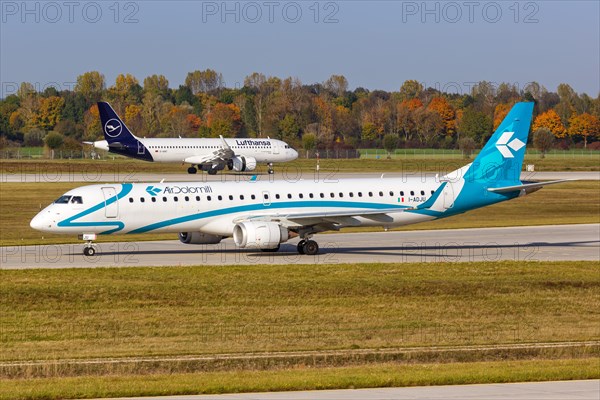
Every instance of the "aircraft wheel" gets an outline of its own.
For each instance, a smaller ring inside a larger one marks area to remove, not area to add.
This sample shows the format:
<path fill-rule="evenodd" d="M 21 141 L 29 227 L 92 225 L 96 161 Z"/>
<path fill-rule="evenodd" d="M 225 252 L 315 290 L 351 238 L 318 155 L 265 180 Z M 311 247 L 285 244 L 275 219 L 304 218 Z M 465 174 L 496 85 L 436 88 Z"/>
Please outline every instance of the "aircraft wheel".
<path fill-rule="evenodd" d="M 217 174 L 217 170 L 215 169 L 210 169 L 209 171 L 208 169 L 208 174 L 211 175 L 215 175 Z"/>
<path fill-rule="evenodd" d="M 84 247 L 83 252 L 84 255 L 90 257 L 95 255 L 96 251 L 94 248 L 95 247 Z"/>
<path fill-rule="evenodd" d="M 309 255 L 314 255 L 318 254 L 319 250 L 319 247 L 316 241 L 311 240 L 307 240 L 304 245 L 303 248 L 304 254 Z"/>
<path fill-rule="evenodd" d="M 306 240 L 301 240 L 297 245 L 297 250 L 299 254 L 305 254 L 304 251 L 304 246 L 306 242 Z"/>
<path fill-rule="evenodd" d="M 193 167 L 189 167 L 188 170 L 187 170 L 189 174 L 195 174 L 197 173 L 197 169 L 196 168 L 192 166 Z"/>

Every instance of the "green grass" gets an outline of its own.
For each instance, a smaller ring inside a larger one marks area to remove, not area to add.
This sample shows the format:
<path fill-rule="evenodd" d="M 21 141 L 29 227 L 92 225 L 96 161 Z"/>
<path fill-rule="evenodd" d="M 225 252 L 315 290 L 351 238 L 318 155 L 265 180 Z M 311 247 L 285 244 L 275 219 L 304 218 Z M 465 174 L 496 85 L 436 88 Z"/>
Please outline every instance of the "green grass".
<path fill-rule="evenodd" d="M 423 229 L 441 229 L 528 225 L 588 223 L 600 223 L 600 181 L 576 181 L 547 187 L 531 195 L 457 216 L 422 224 L 410 225 L 400 229 L 404 230 Z M 69 243 L 78 242 L 75 236 L 54 235 L 39 232 L 29 228 L 29 222 L 40 210 L 68 190 L 83 185 L 83 183 L 4 183 L 0 184 L 0 246 L 17 245 Z M 176 239 L 176 234 L 147 234 L 137 235 L 103 236 L 99 238 L 98 242 L 119 241 L 131 241 Z M 346 231 L 380 231 L 382 228 L 354 228 Z"/>
<path fill-rule="evenodd" d="M 104 357 L 151 356 L 267 351 L 288 351 L 419 346 L 475 345 L 480 344 L 598 340 L 600 331 L 600 278 L 598 262 L 489 262 L 491 263 L 311 265 L 144 268 L 0 271 L 0 361 Z"/>
<path fill-rule="evenodd" d="M 49 400 L 69 398 L 84 398 L 179 395 L 305 390 L 344 389 L 432 385 L 446 385 L 561 380 L 596 379 L 600 377 L 599 358 L 588 359 L 517 361 L 444 364 L 405 365 L 389 364 L 354 367 L 313 369 L 309 367 L 274 371 L 252 371 L 214 372 L 198 374 L 170 374 L 166 375 L 90 377 L 15 380 L 0 380 L 0 400 Z"/>

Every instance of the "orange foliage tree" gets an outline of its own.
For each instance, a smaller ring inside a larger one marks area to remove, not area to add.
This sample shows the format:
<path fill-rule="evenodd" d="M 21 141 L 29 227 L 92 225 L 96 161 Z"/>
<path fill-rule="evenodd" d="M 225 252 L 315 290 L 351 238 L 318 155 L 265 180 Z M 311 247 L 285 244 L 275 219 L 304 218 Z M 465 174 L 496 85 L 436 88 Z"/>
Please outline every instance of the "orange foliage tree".
<path fill-rule="evenodd" d="M 558 114 L 552 109 L 537 116 L 535 119 L 532 130 L 536 131 L 541 128 L 545 128 L 549 130 L 553 133 L 555 137 L 560 138 L 566 137 L 567 131 L 562 122 Z"/>
<path fill-rule="evenodd" d="M 597 117 L 588 113 L 581 114 L 572 116 L 569 121 L 569 128 L 568 132 L 570 136 L 582 136 L 584 140 L 584 147 L 587 147 L 588 138 L 596 138 L 600 136 L 600 119 Z"/>
<path fill-rule="evenodd" d="M 496 130 L 503 120 L 508 114 L 513 105 L 512 104 L 500 103 L 495 108 L 494 114 L 493 127 L 494 131 Z"/>
<path fill-rule="evenodd" d="M 443 123 L 444 127 L 444 133 L 447 135 L 453 135 L 455 132 L 456 123 L 455 116 L 455 110 L 448 102 L 445 97 L 434 97 L 428 106 L 428 109 L 437 113 L 440 117 Z"/>

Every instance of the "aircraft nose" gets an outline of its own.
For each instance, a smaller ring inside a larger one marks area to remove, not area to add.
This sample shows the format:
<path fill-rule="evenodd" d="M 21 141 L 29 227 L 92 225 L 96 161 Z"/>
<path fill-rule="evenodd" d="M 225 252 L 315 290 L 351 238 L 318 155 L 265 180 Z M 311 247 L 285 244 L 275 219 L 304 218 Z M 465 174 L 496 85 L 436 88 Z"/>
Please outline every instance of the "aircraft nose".
<path fill-rule="evenodd" d="M 298 157 L 298 152 L 294 149 L 290 149 L 290 151 L 292 159 L 297 159 Z"/>
<path fill-rule="evenodd" d="M 30 227 L 36 230 L 42 231 L 48 228 L 49 223 L 48 223 L 46 215 L 42 213 L 38 213 L 30 222 Z"/>

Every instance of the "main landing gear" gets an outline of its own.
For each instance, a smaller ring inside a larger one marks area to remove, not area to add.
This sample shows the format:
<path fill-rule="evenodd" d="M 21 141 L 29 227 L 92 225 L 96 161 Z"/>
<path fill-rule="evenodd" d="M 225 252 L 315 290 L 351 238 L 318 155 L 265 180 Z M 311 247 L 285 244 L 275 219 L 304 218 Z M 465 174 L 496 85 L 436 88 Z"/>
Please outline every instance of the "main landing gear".
<path fill-rule="evenodd" d="M 190 166 L 192 167 L 189 167 L 187 171 L 188 171 L 188 174 L 196 174 L 197 172 L 197 168 L 194 167 L 194 166 Z"/>
<path fill-rule="evenodd" d="M 298 254 L 314 255 L 318 254 L 319 250 L 319 247 L 317 242 L 313 240 L 309 239 L 303 239 L 298 243 L 297 248 Z"/>

